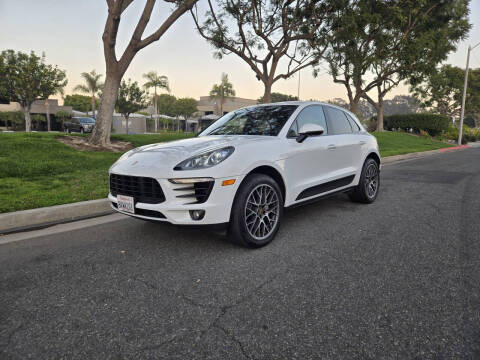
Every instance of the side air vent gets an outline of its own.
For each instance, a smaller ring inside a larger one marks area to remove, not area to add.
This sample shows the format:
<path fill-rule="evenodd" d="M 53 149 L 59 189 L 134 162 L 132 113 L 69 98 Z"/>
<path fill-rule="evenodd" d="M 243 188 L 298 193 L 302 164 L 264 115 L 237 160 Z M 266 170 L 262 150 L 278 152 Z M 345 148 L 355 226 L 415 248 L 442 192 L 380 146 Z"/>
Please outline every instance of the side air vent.
<path fill-rule="evenodd" d="M 188 180 L 186 179 L 172 179 L 169 181 L 180 186 L 173 189 L 174 191 L 178 193 L 177 198 L 183 198 L 186 200 L 186 204 L 199 204 L 203 203 L 207 201 L 212 190 L 214 183 L 214 179 L 207 179 L 203 178 L 196 182 L 195 179 L 188 179 L 190 182 L 185 182 Z"/>

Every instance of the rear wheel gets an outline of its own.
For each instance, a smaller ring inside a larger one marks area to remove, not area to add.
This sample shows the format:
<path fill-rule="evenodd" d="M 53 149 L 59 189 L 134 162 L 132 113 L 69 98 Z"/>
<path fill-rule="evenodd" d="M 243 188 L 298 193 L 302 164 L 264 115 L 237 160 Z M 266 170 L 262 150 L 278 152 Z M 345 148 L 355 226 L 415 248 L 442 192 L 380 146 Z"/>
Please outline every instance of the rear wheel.
<path fill-rule="evenodd" d="M 257 248 L 266 245 L 272 241 L 278 231 L 283 213 L 283 198 L 281 190 L 278 184 L 269 176 L 262 174 L 254 174 L 247 177 L 243 182 L 237 192 L 232 208 L 231 219 L 228 232 L 230 239 L 235 242 L 246 247 Z"/>
<path fill-rule="evenodd" d="M 368 158 L 365 162 L 362 169 L 358 186 L 349 195 L 351 200 L 357 202 L 366 203 L 370 203 L 374 202 L 378 194 L 380 184 L 379 167 L 378 163 L 372 158 Z"/>

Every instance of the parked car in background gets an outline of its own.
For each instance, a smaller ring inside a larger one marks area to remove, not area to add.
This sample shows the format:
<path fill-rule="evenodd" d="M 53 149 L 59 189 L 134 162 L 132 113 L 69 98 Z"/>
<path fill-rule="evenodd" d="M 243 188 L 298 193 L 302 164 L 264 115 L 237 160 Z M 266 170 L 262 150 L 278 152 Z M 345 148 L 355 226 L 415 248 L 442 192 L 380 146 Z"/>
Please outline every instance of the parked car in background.
<path fill-rule="evenodd" d="M 65 132 L 69 133 L 73 132 L 86 133 L 90 133 L 92 132 L 95 125 L 95 121 L 93 118 L 87 117 L 71 117 L 73 118 L 69 121 L 64 123 L 64 128 Z"/>
<path fill-rule="evenodd" d="M 219 119 L 195 138 L 160 144 L 147 145 L 127 152 L 110 168 L 110 200 L 114 209 L 124 214 L 147 220 L 165 221 L 181 225 L 200 225 L 227 224 L 230 237 L 239 244 L 250 247 L 259 247 L 267 244 L 273 239 L 281 223 L 284 208 L 298 205 L 337 192 L 347 192 L 352 200 L 361 203 L 372 203 L 377 198 L 380 182 L 380 157 L 376 138 L 367 132 L 354 114 L 342 108 L 328 104 L 313 102 L 284 102 L 253 106 L 231 112 Z M 314 221 L 326 221 L 321 219 L 310 219 Z"/>

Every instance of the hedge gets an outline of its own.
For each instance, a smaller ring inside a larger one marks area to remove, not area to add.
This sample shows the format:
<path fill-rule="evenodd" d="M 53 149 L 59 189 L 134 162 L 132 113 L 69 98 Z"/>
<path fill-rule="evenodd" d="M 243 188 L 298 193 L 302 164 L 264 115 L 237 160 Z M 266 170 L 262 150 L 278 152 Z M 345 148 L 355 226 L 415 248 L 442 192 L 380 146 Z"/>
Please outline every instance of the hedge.
<path fill-rule="evenodd" d="M 427 113 L 414 113 L 410 114 L 399 114 L 387 116 L 384 116 L 384 128 L 388 130 L 399 129 L 405 130 L 413 129 L 413 131 L 417 133 L 421 130 L 428 132 L 429 135 L 436 136 L 448 131 L 451 121 L 449 117 L 443 115 Z"/>

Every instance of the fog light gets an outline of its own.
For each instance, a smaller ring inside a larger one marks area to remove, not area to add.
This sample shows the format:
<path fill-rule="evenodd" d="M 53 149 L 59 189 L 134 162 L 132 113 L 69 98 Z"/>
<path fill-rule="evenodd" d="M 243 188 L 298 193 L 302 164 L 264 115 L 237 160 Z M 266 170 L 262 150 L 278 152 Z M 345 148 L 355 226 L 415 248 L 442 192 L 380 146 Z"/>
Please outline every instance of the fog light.
<path fill-rule="evenodd" d="M 189 210 L 190 215 L 191 219 L 196 221 L 201 220 L 204 218 L 205 214 L 205 210 Z"/>

